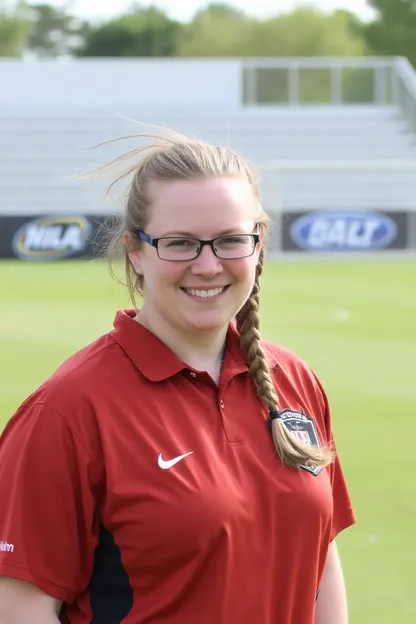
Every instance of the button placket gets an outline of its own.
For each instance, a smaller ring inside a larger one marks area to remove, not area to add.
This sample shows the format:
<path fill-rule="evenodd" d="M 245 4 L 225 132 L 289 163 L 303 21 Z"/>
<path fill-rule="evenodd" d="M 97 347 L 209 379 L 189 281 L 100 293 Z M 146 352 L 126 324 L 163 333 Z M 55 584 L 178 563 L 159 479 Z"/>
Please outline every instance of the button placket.
<path fill-rule="evenodd" d="M 228 442 L 232 445 L 239 445 L 244 444 L 244 434 L 238 426 L 238 424 L 235 420 L 234 408 L 232 401 L 227 403 L 227 410 L 225 409 L 226 403 L 224 399 L 220 397 L 221 395 L 224 396 L 224 388 L 221 388 L 220 395 L 218 398 L 218 405 L 222 426 Z"/>

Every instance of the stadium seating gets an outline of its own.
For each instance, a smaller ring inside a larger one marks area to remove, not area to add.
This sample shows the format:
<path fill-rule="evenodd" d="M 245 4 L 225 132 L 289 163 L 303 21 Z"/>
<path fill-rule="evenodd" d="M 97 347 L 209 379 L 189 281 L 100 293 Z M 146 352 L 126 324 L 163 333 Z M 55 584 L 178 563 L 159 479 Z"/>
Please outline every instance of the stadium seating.
<path fill-rule="evenodd" d="M 29 109 L 12 112 L 0 111 L 0 213 L 25 213 L 28 206 L 39 213 L 52 212 L 102 212 L 109 209 L 104 202 L 104 190 L 111 178 L 91 184 L 70 177 L 97 166 L 120 154 L 141 144 L 135 139 L 110 144 L 93 151 L 87 149 L 96 144 L 116 137 L 155 130 L 145 124 L 157 124 L 196 137 L 235 148 L 261 169 L 264 198 L 271 208 L 373 207 L 396 209 L 413 204 L 416 193 L 416 176 L 409 163 L 416 162 L 416 138 L 406 125 L 398 108 L 377 106 L 281 106 L 277 107 L 249 108 L 233 113 L 201 109 L 118 110 L 101 109 L 33 112 Z M 356 166 L 357 161 L 373 163 L 370 168 Z M 345 164 L 337 169 L 336 162 Z"/>

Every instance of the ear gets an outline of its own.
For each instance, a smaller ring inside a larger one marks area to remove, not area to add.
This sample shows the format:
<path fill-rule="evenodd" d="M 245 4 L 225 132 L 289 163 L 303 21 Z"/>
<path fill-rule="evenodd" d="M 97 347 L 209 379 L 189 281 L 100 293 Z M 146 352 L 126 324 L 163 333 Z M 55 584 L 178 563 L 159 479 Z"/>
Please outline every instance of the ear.
<path fill-rule="evenodd" d="M 259 248 L 262 249 L 264 244 L 265 234 L 265 228 L 262 226 L 260 226 L 259 233 L 260 237 L 259 242 Z"/>
<path fill-rule="evenodd" d="M 131 263 L 136 273 L 143 276 L 143 272 L 141 268 L 141 263 L 140 250 L 134 250 L 136 251 L 129 252 L 128 255 Z"/>
<path fill-rule="evenodd" d="M 258 264 L 260 257 L 260 255 L 263 249 L 264 243 L 265 233 L 265 229 L 263 225 L 260 225 L 259 230 L 259 241 L 256 246 L 255 252 L 256 260 L 256 264 Z"/>
<path fill-rule="evenodd" d="M 141 256 L 140 249 L 134 248 L 132 246 L 132 237 L 130 232 L 125 232 L 123 235 L 123 242 L 130 261 L 136 273 L 142 275 L 143 273 L 141 267 Z"/>

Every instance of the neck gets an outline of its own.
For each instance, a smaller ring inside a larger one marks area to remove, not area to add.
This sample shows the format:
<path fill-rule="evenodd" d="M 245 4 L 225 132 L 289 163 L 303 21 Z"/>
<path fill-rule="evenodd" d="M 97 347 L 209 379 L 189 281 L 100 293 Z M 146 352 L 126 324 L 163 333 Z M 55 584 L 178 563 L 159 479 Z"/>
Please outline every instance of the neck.
<path fill-rule="evenodd" d="M 228 329 L 228 325 L 214 331 L 203 331 L 185 332 L 168 325 L 154 313 L 149 317 L 143 308 L 136 316 L 135 320 L 149 330 L 167 346 L 179 359 L 197 370 L 206 370 L 213 376 L 218 376 L 221 366 L 226 338 Z"/>

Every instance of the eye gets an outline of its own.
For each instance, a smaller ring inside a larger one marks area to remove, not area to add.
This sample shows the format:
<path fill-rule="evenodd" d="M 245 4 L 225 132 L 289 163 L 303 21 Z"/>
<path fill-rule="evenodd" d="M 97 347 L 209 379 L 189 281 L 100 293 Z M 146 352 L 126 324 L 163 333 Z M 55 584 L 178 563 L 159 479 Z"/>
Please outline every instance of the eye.
<path fill-rule="evenodd" d="M 217 241 L 219 245 L 237 245 L 246 244 L 248 240 L 248 236 L 229 236 L 222 238 Z"/>
<path fill-rule="evenodd" d="M 196 243 L 197 242 L 191 239 L 170 239 L 165 241 L 166 246 L 169 247 L 182 247 L 195 246 Z"/>

